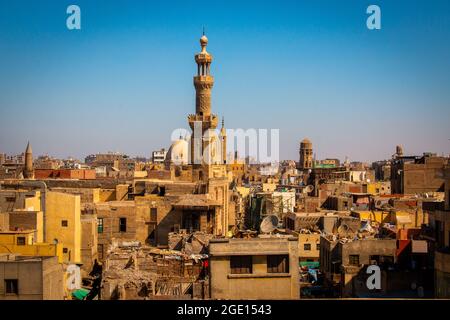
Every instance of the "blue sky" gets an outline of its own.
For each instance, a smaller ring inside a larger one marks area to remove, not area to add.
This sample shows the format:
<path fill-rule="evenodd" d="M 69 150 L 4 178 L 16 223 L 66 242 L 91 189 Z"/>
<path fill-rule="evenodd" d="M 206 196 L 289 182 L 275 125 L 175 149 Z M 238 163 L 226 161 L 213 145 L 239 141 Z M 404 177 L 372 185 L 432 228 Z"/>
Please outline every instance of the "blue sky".
<path fill-rule="evenodd" d="M 263 1 L 55 1 L 0 1 L 0 152 L 19 153 L 25 148 L 27 140 L 31 140 L 35 154 L 81 157 L 94 152 L 120 151 L 133 155 L 149 156 L 152 150 L 169 146 L 171 131 L 177 128 L 188 128 L 186 115 L 195 111 L 195 93 L 191 78 L 196 72 L 194 54 L 200 50 L 198 40 L 204 25 L 209 39 L 208 51 L 215 56 L 211 71 L 215 78 L 212 100 L 213 112 L 224 117 L 228 128 L 280 128 L 280 155 L 282 159 L 298 159 L 298 142 L 306 136 L 312 140 L 317 158 L 349 156 L 351 160 L 376 160 L 390 157 L 397 144 L 402 144 L 406 154 L 418 154 L 427 151 L 449 154 L 450 144 L 450 1 L 361 1 L 357 0 Z M 366 28 L 366 9 L 371 3 L 381 6 L 382 29 L 371 31 Z M 70 31 L 66 27 L 66 7 L 75 3 L 81 7 L 81 30 Z"/>

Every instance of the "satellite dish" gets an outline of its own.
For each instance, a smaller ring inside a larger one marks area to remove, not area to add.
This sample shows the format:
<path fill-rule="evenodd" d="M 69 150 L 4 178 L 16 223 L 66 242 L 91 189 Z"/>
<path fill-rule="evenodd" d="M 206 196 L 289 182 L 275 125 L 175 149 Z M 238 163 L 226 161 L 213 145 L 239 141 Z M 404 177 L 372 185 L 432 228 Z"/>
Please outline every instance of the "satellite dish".
<path fill-rule="evenodd" d="M 263 233 L 268 233 L 272 232 L 277 228 L 279 221 L 278 217 L 274 215 L 267 215 L 262 221 L 260 225 L 260 231 Z"/>
<path fill-rule="evenodd" d="M 313 185 L 309 185 L 307 186 L 303 189 L 303 193 L 309 193 L 313 191 L 314 190 L 314 186 Z"/>

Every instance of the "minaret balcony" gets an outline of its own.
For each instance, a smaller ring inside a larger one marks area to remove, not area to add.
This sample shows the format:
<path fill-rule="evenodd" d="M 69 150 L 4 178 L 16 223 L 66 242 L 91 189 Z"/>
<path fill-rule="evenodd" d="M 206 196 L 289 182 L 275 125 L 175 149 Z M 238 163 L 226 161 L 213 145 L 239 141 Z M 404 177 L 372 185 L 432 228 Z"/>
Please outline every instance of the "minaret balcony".
<path fill-rule="evenodd" d="M 195 57 L 195 62 L 196 60 L 197 64 L 202 63 L 211 63 L 213 59 L 212 57 L 213 56 L 208 53 L 198 53 Z"/>
<path fill-rule="evenodd" d="M 205 76 L 195 76 L 194 79 L 194 86 L 198 89 L 210 89 L 213 87 L 214 83 L 214 77 L 207 75 Z"/>
<path fill-rule="evenodd" d="M 197 75 L 199 76 L 194 76 L 194 83 L 199 82 L 209 82 L 213 83 L 214 81 L 214 77 L 209 75 Z"/>
<path fill-rule="evenodd" d="M 209 128 L 213 129 L 217 128 L 218 124 L 218 119 L 217 115 L 212 114 L 208 115 L 193 114 L 189 114 L 188 117 L 188 121 L 190 125 L 191 128 L 193 128 L 195 120 L 196 121 L 201 121 L 202 123 L 202 128 L 205 129 L 209 129 Z"/>

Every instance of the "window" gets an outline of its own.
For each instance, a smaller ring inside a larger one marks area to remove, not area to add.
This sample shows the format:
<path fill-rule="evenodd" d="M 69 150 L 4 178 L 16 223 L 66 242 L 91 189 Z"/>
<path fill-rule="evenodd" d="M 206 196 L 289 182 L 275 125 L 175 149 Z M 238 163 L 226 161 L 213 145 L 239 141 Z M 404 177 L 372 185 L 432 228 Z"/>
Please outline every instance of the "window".
<path fill-rule="evenodd" d="M 99 218 L 97 219 L 98 227 L 98 233 L 103 233 L 103 218 Z"/>
<path fill-rule="evenodd" d="M 63 248 L 63 253 L 66 254 L 68 253 L 68 248 Z"/>
<path fill-rule="evenodd" d="M 17 295 L 18 293 L 18 279 L 5 279 L 5 293 L 8 294 L 13 294 Z"/>
<path fill-rule="evenodd" d="M 127 219 L 125 218 L 119 218 L 119 232 L 126 232 L 127 226 L 126 221 L 127 223 Z"/>
<path fill-rule="evenodd" d="M 380 262 L 380 256 L 378 255 L 370 255 L 369 258 L 369 263 L 371 264 L 378 265 Z"/>
<path fill-rule="evenodd" d="M 304 246 L 304 250 L 306 251 L 310 251 L 311 249 L 311 244 L 309 243 L 305 243 Z"/>
<path fill-rule="evenodd" d="M 230 259 L 230 263 L 231 273 L 234 274 L 251 274 L 252 272 L 252 256 L 231 256 Z"/>
<path fill-rule="evenodd" d="M 157 222 L 157 208 L 151 208 L 150 211 L 150 221 L 153 222 Z"/>
<path fill-rule="evenodd" d="M 25 245 L 26 243 L 26 238 L 24 237 L 17 237 L 17 245 Z"/>
<path fill-rule="evenodd" d="M 320 243 L 316 243 L 316 250 L 319 251 L 320 251 Z"/>
<path fill-rule="evenodd" d="M 6 202 L 15 202 L 15 198 L 13 197 L 7 197 L 5 198 Z"/>
<path fill-rule="evenodd" d="M 68 221 L 66 220 L 62 220 L 61 223 L 62 227 L 68 227 Z"/>
<path fill-rule="evenodd" d="M 267 256 L 267 272 L 270 273 L 288 273 L 289 271 L 289 260 L 287 255 L 271 255 Z"/>
<path fill-rule="evenodd" d="M 349 264 L 355 266 L 359 266 L 359 255 L 349 255 Z"/>

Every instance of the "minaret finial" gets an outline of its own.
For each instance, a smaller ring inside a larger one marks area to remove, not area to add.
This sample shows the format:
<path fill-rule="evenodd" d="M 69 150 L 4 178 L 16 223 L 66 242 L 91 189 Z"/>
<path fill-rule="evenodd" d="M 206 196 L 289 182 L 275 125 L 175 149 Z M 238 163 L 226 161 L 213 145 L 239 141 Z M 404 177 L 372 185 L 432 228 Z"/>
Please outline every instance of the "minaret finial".
<path fill-rule="evenodd" d="M 224 127 L 224 115 L 222 118 L 222 127 Z"/>
<path fill-rule="evenodd" d="M 202 30 L 202 35 L 205 35 L 205 28 L 203 25 Z"/>

